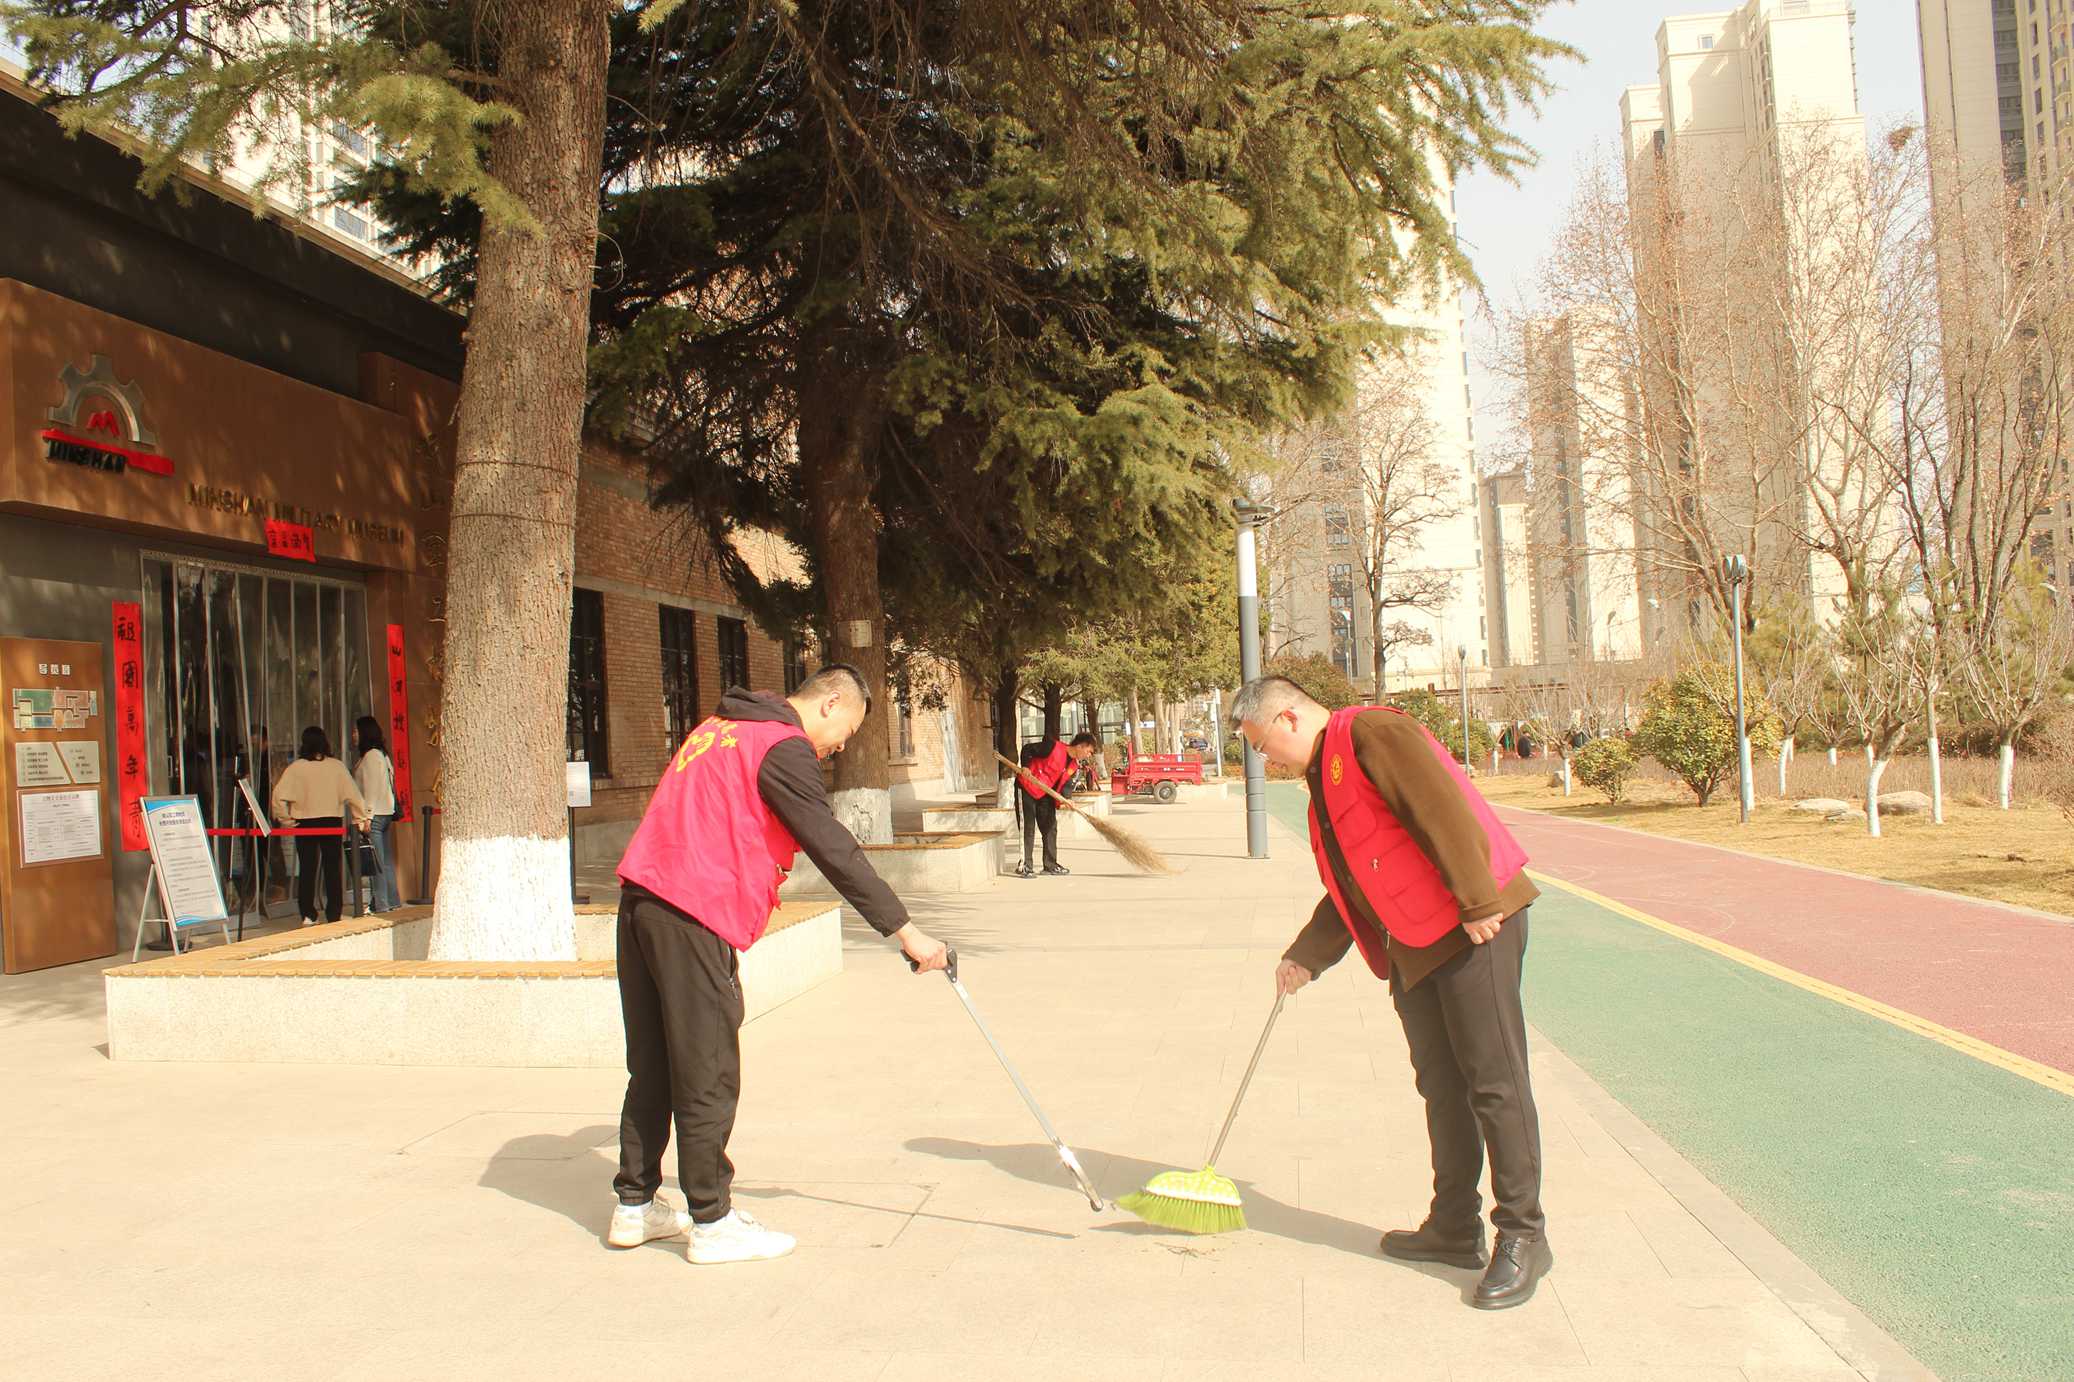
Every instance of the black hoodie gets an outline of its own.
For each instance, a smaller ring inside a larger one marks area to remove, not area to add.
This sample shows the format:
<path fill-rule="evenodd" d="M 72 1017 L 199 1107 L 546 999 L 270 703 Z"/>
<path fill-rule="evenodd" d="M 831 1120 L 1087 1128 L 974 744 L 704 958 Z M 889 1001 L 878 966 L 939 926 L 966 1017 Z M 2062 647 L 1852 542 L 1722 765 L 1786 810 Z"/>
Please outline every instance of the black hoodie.
<path fill-rule="evenodd" d="M 814 748 L 805 738 L 789 738 L 773 746 L 766 755 L 758 774 L 758 788 L 763 800 L 837 892 L 880 934 L 889 936 L 909 921 L 907 910 L 871 866 L 859 842 L 833 815 Z M 780 695 L 730 687 L 723 696 L 715 713 L 726 719 L 756 722 L 780 722 L 803 728 L 796 710 Z"/>

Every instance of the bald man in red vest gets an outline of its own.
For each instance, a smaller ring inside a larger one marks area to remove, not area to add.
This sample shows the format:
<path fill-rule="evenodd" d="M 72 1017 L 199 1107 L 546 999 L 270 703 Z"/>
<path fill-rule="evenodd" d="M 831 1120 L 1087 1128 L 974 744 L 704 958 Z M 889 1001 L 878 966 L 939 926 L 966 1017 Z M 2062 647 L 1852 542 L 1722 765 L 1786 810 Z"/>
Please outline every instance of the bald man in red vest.
<path fill-rule="evenodd" d="M 1310 841 L 1326 894 L 1276 970 L 1279 991 L 1293 994 L 1356 947 L 1372 972 L 1389 984 L 1426 1110 L 1434 1173 L 1432 1209 L 1419 1229 L 1385 1232 L 1380 1249 L 1392 1258 L 1485 1270 L 1471 1301 L 1479 1309 L 1504 1309 L 1525 1302 L 1552 1264 L 1540 1199 L 1542 1164 L 1538 1120 L 1530 1085 L 1520 986 L 1529 905 L 1539 894 L 1525 873 L 1526 855 L 1453 758 L 1416 719 L 1389 707 L 1357 707 L 1330 712 L 1291 681 L 1268 676 L 1246 684 L 1233 706 L 1232 718 L 1253 749 L 1279 765 L 1304 772 L 1310 790 Z M 1486 1151 L 1491 1162 L 1496 1245 L 1486 1259 L 1478 1187 Z"/>
<path fill-rule="evenodd" d="M 726 1153 L 740 1091 L 739 1029 L 744 1017 L 738 958 L 764 934 L 785 876 L 802 849 L 865 922 L 900 945 L 919 972 L 945 968 L 947 948 L 915 927 L 901 903 L 871 867 L 855 837 L 832 815 L 819 763 L 844 747 L 870 710 L 869 688 L 856 668 L 836 663 L 817 672 L 789 697 L 730 687 L 713 715 L 693 729 L 668 763 L 618 869 L 622 886 L 616 956 L 629 1071 L 620 1132 L 621 1156 L 614 1187 L 619 1202 L 606 1237 L 617 1248 L 689 1232 L 688 1258 L 703 1265 L 782 1257 L 795 1246 L 791 1236 L 765 1226 L 731 1203 L 732 1164 Z M 674 1124 L 686 1214 L 659 1198 L 662 1160 Z"/>

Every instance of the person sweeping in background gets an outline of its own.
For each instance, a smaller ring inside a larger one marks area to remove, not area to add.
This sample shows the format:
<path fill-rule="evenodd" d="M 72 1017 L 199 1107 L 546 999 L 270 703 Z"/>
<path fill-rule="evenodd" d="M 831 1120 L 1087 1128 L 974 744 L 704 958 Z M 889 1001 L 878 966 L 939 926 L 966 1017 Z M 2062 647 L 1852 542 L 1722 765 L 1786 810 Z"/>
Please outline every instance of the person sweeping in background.
<path fill-rule="evenodd" d="M 794 1238 L 763 1225 L 731 1204 L 732 1163 L 726 1153 L 740 1093 L 739 1029 L 744 1017 L 738 957 L 761 937 L 776 905 L 779 886 L 801 849 L 868 924 L 900 945 L 918 973 L 945 968 L 947 948 L 912 924 L 904 907 L 870 866 L 858 842 L 831 814 L 819 761 L 841 750 L 870 710 L 869 688 L 856 668 L 835 663 L 811 675 L 789 698 L 730 687 L 713 716 L 694 728 L 669 762 L 618 868 L 622 889 L 617 926 L 617 960 L 629 1076 L 622 1117 L 620 1165 L 613 1184 L 618 1201 L 606 1238 L 622 1249 L 689 1231 L 688 1259 L 697 1264 L 718 1264 L 780 1257 L 793 1250 Z M 687 1214 L 659 1197 L 662 1161 L 674 1124 Z"/>
<path fill-rule="evenodd" d="M 1018 809 L 1022 827 L 1023 855 L 1016 876 L 1026 878 L 1035 876 L 1033 865 L 1036 837 L 1041 833 L 1043 844 L 1043 875 L 1064 876 L 1071 872 L 1057 862 L 1058 804 L 1044 789 L 1049 788 L 1063 797 L 1071 797 L 1073 781 L 1094 752 L 1097 742 L 1094 734 L 1082 732 L 1068 743 L 1052 738 L 1024 746 L 1020 753 Z"/>
<path fill-rule="evenodd" d="M 1530 1084 L 1520 986 L 1530 904 L 1539 894 L 1525 873 L 1526 855 L 1446 750 L 1414 718 L 1384 706 L 1328 711 L 1290 680 L 1265 676 L 1244 686 L 1231 715 L 1253 749 L 1279 765 L 1304 772 L 1309 789 L 1311 843 L 1326 894 L 1276 970 L 1277 992 L 1293 994 L 1357 947 L 1372 972 L 1388 982 L 1426 1110 L 1434 1173 L 1432 1208 L 1419 1229 L 1385 1232 L 1380 1250 L 1392 1258 L 1486 1269 L 1471 1301 L 1479 1309 L 1501 1309 L 1525 1303 L 1552 1264 L 1541 1203 L 1542 1150 Z M 1479 1185 L 1486 1148 L 1491 1162 L 1496 1244 L 1486 1262 Z"/>

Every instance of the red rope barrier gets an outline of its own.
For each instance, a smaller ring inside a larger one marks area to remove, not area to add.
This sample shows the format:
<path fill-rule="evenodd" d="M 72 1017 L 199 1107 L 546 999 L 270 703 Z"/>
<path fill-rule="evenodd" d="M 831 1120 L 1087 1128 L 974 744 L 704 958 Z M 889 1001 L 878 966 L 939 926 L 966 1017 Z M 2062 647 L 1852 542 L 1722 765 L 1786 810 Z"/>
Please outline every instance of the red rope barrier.
<path fill-rule="evenodd" d="M 345 827 L 333 827 L 313 828 L 305 827 L 275 828 L 265 833 L 255 828 L 208 829 L 205 834 L 212 838 L 258 838 L 270 834 L 276 837 L 296 837 L 300 836 L 342 838 L 345 834 Z"/>

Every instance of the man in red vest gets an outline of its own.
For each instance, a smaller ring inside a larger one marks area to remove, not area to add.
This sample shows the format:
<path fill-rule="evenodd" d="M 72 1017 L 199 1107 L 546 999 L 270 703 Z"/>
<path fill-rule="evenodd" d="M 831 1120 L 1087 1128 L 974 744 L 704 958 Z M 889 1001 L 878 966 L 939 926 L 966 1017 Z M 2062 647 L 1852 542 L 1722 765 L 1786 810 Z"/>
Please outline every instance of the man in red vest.
<path fill-rule="evenodd" d="M 730 1203 L 733 1165 L 726 1155 L 740 1089 L 739 1029 L 744 1016 L 738 957 L 763 934 L 795 855 L 802 849 L 843 897 L 878 933 L 896 940 L 921 972 L 944 968 L 947 948 L 915 927 L 899 901 L 871 867 L 857 841 L 832 815 L 822 779 L 820 761 L 843 748 L 870 709 L 869 689 L 857 669 L 836 663 L 808 678 L 789 698 L 730 687 L 714 715 L 695 727 L 667 765 L 622 862 L 616 955 L 630 1075 L 622 1115 L 616 1210 L 606 1238 L 618 1248 L 690 1231 L 689 1260 L 710 1265 L 784 1256 L 795 1246 L 792 1237 L 764 1226 Z M 687 1215 L 658 1197 L 662 1160 L 674 1122 Z"/>
<path fill-rule="evenodd" d="M 1023 858 L 1016 872 L 1022 878 L 1034 877 L 1033 858 L 1036 836 L 1041 833 L 1043 844 L 1043 873 L 1048 876 L 1066 876 L 1069 872 L 1057 859 L 1057 802 L 1043 789 L 1047 788 L 1070 797 L 1072 780 L 1093 753 L 1097 742 L 1093 734 L 1083 732 L 1067 743 L 1048 738 L 1026 746 L 1019 752 L 1021 796 L 1018 801 L 1023 837 Z"/>
<path fill-rule="evenodd" d="M 1266 676 L 1243 687 L 1231 715 L 1250 745 L 1276 764 L 1303 771 L 1310 789 L 1310 839 L 1326 895 L 1277 968 L 1278 989 L 1293 994 L 1356 946 L 1372 971 L 1388 982 L 1426 1110 L 1435 1189 L 1428 1217 L 1418 1229 L 1385 1232 L 1380 1249 L 1391 1258 L 1486 1269 L 1471 1302 L 1480 1309 L 1501 1309 L 1524 1303 L 1552 1264 L 1540 1199 L 1541 1147 L 1529 1076 L 1520 984 L 1529 905 L 1539 894 L 1524 872 L 1525 854 L 1449 753 L 1416 720 L 1392 708 L 1359 707 L 1329 712 L 1291 681 Z M 1478 1186 L 1486 1149 L 1491 1162 L 1496 1246 L 1486 1260 Z"/>

